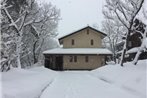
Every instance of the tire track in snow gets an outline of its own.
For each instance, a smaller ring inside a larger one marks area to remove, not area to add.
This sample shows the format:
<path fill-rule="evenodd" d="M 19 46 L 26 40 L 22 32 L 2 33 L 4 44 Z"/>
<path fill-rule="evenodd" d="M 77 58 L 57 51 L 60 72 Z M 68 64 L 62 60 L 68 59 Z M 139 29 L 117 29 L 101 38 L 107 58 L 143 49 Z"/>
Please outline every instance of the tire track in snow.
<path fill-rule="evenodd" d="M 39 98 L 40 98 L 42 94 L 46 89 L 47 88 L 53 83 L 55 79 L 54 79 L 48 83 L 41 91 L 41 92 L 38 97 Z"/>

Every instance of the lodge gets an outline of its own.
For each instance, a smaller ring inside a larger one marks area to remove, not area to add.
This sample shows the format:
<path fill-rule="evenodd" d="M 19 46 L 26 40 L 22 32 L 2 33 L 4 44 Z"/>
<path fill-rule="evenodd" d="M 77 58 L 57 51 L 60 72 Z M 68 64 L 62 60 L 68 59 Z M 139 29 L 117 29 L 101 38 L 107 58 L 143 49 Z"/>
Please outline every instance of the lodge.
<path fill-rule="evenodd" d="M 63 36 L 59 38 L 59 41 L 62 46 L 63 44 L 63 47 L 53 49 L 44 51 L 43 53 L 45 57 L 45 67 L 55 70 L 92 70 L 102 66 L 105 65 L 107 56 L 111 56 L 112 54 L 112 52 L 106 48 L 104 47 L 102 47 L 102 40 L 106 35 L 106 34 L 93 28 L 89 26 L 88 26 L 81 29 L 71 33 Z"/>

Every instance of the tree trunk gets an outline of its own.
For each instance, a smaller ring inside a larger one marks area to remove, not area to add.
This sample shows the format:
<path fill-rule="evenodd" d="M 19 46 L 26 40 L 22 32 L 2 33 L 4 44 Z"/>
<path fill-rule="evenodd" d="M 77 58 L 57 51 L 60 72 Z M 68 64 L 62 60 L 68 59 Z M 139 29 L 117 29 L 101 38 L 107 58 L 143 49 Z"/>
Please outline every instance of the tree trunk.
<path fill-rule="evenodd" d="M 34 64 L 38 62 L 35 51 L 36 50 L 36 46 L 37 42 L 36 40 L 35 43 L 33 45 L 33 52 Z"/>
<path fill-rule="evenodd" d="M 131 31 L 130 29 L 133 28 L 132 27 L 133 21 L 130 26 L 130 28 L 128 31 L 128 33 L 127 33 L 125 42 L 123 50 L 121 57 L 120 65 L 123 66 L 124 61 L 126 52 L 128 47 L 128 43 Z"/>
<path fill-rule="evenodd" d="M 20 34 L 17 38 L 16 45 L 16 54 L 17 66 L 19 68 L 21 68 L 20 53 L 21 53 L 21 45 L 22 35 L 22 31 L 21 29 Z"/>

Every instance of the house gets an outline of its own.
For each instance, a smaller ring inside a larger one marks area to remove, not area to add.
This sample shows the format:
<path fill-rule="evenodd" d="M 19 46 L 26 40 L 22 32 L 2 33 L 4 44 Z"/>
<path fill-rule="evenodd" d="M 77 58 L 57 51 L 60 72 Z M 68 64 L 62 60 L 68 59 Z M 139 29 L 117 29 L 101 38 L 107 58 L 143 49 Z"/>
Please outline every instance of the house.
<path fill-rule="evenodd" d="M 105 65 L 106 59 L 106 57 L 112 55 L 112 52 L 102 46 L 102 40 L 106 35 L 106 34 L 93 28 L 89 26 L 88 26 L 81 29 L 66 35 L 60 38 L 59 39 L 60 44 L 64 45 L 63 46 L 62 48 L 58 48 L 50 50 L 44 51 L 43 53 L 45 57 L 45 67 L 55 70 L 90 70 L 95 69 L 104 65 Z"/>

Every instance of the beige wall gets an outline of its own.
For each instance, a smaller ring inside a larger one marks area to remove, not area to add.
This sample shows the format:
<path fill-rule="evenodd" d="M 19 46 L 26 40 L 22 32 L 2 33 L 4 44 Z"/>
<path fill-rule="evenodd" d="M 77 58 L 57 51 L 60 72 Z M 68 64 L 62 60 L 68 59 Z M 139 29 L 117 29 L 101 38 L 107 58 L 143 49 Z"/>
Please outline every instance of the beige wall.
<path fill-rule="evenodd" d="M 72 35 L 64 38 L 65 39 L 60 40 L 63 42 L 63 48 L 98 48 L 102 47 L 101 34 L 91 29 L 89 29 L 89 34 L 87 34 L 87 29 L 85 29 Z M 72 46 L 71 41 L 73 38 L 75 42 L 75 45 L 73 45 Z M 94 41 L 94 45 L 91 45 L 91 39 L 95 40 Z"/>
<path fill-rule="evenodd" d="M 87 62 L 85 62 L 85 55 L 78 55 L 77 58 L 77 62 L 74 62 L 74 59 L 73 62 L 68 61 L 70 60 L 70 55 L 66 55 L 64 56 L 63 57 L 63 69 L 94 69 L 100 67 L 104 65 L 104 56 L 96 56 L 98 55 L 92 56 L 87 56 L 89 57 L 89 61 Z"/>

